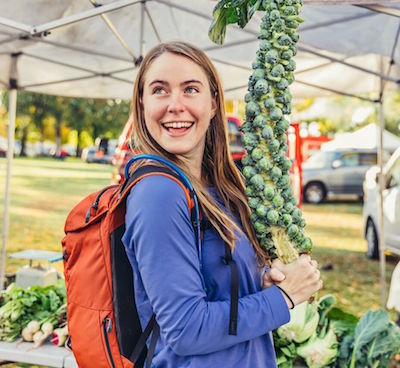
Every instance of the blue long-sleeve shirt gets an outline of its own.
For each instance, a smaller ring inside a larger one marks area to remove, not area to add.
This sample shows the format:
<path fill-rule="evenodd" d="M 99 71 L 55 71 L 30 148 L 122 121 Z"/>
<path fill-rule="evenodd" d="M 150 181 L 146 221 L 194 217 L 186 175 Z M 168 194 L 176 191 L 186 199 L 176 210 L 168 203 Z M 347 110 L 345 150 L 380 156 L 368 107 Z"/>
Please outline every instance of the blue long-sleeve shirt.
<path fill-rule="evenodd" d="M 229 335 L 228 328 L 230 305 L 230 267 L 224 264 L 221 259 L 225 254 L 223 240 L 214 229 L 204 230 L 202 252 L 203 266 L 201 270 L 186 197 L 181 187 L 171 179 L 161 176 L 151 176 L 143 179 L 133 187 L 127 200 L 126 229 L 123 240 L 134 274 L 135 298 L 142 327 L 146 326 L 153 312 L 160 327 L 160 334 L 152 364 L 155 368 L 194 368 L 239 367 L 243 368 L 276 367 L 275 355 L 270 331 L 288 322 L 290 317 L 287 305 L 279 289 L 275 286 L 262 290 L 260 269 L 257 265 L 255 253 L 246 236 L 238 235 L 233 255 L 238 267 L 240 277 L 237 336 Z M 222 205 L 213 188 L 209 192 Z"/>

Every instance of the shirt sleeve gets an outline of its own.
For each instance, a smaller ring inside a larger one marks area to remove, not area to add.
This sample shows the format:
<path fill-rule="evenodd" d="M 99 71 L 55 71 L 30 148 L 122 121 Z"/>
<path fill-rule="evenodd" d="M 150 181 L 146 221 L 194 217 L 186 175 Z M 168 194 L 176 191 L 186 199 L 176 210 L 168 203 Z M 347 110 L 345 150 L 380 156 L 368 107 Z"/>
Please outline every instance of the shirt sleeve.
<path fill-rule="evenodd" d="M 191 224 L 187 199 L 181 187 L 170 178 L 159 176 L 152 176 L 142 179 L 132 190 L 127 201 L 126 225 L 132 235 L 130 239 L 123 239 L 126 246 L 132 250 L 129 254 L 135 253 L 136 259 L 143 284 L 162 334 L 166 342 L 177 355 L 205 354 L 225 349 L 237 344 L 263 335 L 289 321 L 290 317 L 287 305 L 279 289 L 274 286 L 239 299 L 238 314 L 237 336 L 228 335 L 230 300 L 216 301 L 208 301 L 203 285 L 193 228 Z"/>

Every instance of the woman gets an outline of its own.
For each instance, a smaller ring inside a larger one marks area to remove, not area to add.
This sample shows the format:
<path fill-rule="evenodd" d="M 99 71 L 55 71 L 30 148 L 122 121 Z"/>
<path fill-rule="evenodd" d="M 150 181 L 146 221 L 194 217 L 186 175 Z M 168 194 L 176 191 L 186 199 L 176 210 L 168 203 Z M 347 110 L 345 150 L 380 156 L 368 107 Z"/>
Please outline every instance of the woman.
<path fill-rule="evenodd" d="M 272 271 L 261 277 L 267 256 L 258 242 L 249 217 L 250 212 L 244 193 L 244 183 L 229 154 L 224 108 L 223 90 L 215 69 L 208 57 L 200 50 L 188 44 L 175 42 L 160 45 L 151 50 L 143 60 L 135 82 L 133 102 L 133 143 L 140 152 L 156 154 L 176 163 L 188 176 L 198 196 L 202 214 L 213 225 L 204 231 L 201 266 L 198 256 L 186 198 L 180 186 L 171 179 L 160 176 L 150 176 L 139 182 L 132 190 L 127 201 L 126 228 L 123 240 L 134 271 L 135 297 L 142 326 L 146 325 L 154 312 L 161 332 L 155 351 L 152 367 L 276 367 L 275 356 L 270 331 L 290 321 L 289 308 L 292 302 L 271 282 L 282 280 L 279 285 L 296 304 L 308 299 L 322 286 L 316 264 L 307 256 L 302 256 L 296 263 L 285 266 L 276 261 Z M 237 335 L 228 335 L 230 285 L 230 269 L 220 260 L 224 255 L 224 241 L 230 246 L 240 274 Z"/>

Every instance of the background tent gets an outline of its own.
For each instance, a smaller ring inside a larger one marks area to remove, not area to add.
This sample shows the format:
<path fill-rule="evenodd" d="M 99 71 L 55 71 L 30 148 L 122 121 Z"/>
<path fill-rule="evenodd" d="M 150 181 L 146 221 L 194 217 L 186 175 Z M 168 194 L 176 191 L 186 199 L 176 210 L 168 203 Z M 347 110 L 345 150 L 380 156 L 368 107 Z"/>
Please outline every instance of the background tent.
<path fill-rule="evenodd" d="M 212 59 L 220 72 L 228 98 L 242 98 L 245 92 L 251 63 L 257 48 L 260 15 L 256 15 L 245 30 L 230 25 L 225 45 L 221 47 L 211 43 L 207 34 L 215 1 L 201 0 L 104 0 L 101 5 L 94 1 L 66 0 L 20 0 L 0 2 L 0 86 L 10 90 L 9 154 L 7 158 L 7 168 L 2 241 L 2 258 L 0 277 L 0 289 L 2 285 L 5 266 L 5 244 L 7 239 L 10 172 L 14 142 L 14 130 L 17 90 L 21 89 L 29 91 L 68 96 L 110 98 L 114 97 L 131 98 L 132 85 L 141 56 L 156 43 L 173 39 L 180 39 L 191 42 L 204 49 Z M 320 96 L 324 94 L 337 93 L 352 95 L 375 92 L 372 100 L 364 96 L 359 97 L 372 101 L 381 101 L 383 82 L 393 82 L 390 86 L 396 85 L 400 78 L 400 73 L 397 63 L 400 55 L 397 43 L 400 30 L 400 7 L 397 1 L 388 1 L 375 6 L 371 0 L 317 1 L 307 0 L 302 16 L 306 21 L 300 29 L 301 34 L 297 62 L 297 80 L 292 89 L 294 96 Z M 336 5 L 312 6 L 313 3 L 332 4 Z M 355 8 L 351 3 L 360 5 Z"/>
<path fill-rule="evenodd" d="M 325 150 L 346 149 L 352 148 L 359 149 L 373 149 L 377 150 L 378 146 L 377 145 L 379 134 L 379 127 L 373 123 L 372 123 L 351 133 L 346 133 L 338 135 L 332 140 L 323 144 L 321 149 Z M 383 144 L 385 151 L 392 153 L 400 146 L 400 138 L 386 130 L 383 130 Z"/>

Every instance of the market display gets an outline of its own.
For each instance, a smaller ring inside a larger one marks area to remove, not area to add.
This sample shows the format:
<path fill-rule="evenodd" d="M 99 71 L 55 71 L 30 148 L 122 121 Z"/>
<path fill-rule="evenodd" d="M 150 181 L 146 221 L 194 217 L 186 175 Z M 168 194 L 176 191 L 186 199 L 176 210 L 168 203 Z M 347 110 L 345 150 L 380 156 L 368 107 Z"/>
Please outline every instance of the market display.
<path fill-rule="evenodd" d="M 66 294 L 64 281 L 60 279 L 59 284 L 45 287 L 37 286 L 32 286 L 26 289 L 19 287 L 14 283 L 8 286 L 8 288 L 0 293 L 0 341 L 12 342 L 18 339 L 25 341 L 34 343 L 33 348 L 39 346 L 48 340 L 59 346 L 63 346 L 66 340 L 68 333 L 66 318 Z"/>

